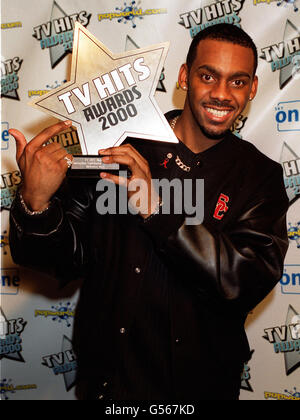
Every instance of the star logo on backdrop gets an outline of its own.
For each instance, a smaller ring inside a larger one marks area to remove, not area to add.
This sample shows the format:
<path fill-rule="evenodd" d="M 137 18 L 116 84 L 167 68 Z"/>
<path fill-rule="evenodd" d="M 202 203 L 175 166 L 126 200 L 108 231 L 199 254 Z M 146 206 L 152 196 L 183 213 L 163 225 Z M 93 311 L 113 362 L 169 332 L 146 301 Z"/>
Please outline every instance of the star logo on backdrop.
<path fill-rule="evenodd" d="M 299 349 L 297 353 L 297 351 L 291 352 L 286 352 L 284 355 L 286 371 L 286 374 L 289 375 L 294 372 L 294 371 L 300 367 L 300 352 Z M 300 316 L 292 306 L 290 304 L 288 311 L 286 322 L 286 325 L 293 325 L 293 334 L 298 337 L 299 341 L 300 339 Z M 290 332 L 289 340 L 290 339 L 292 339 L 291 334 Z"/>
<path fill-rule="evenodd" d="M 2 353 L 0 357 L 0 361 L 5 358 L 13 361 L 20 362 L 24 363 L 25 361 L 21 353 L 22 349 L 22 345 L 21 347 L 22 340 L 20 336 L 24 329 L 27 324 L 23 319 L 15 320 L 8 320 L 5 315 L 1 307 L 0 308 L 0 339 L 1 347 L 5 348 L 6 351 Z M 19 331 L 15 331 L 17 322 L 19 326 Z M 7 327 L 11 325 L 14 327 Z"/>
<path fill-rule="evenodd" d="M 284 354 L 284 356 L 286 375 L 288 376 L 300 367 L 300 354 L 299 350 L 300 334 L 300 316 L 293 307 L 289 305 L 286 321 L 286 324 L 280 327 L 277 327 L 265 330 L 266 335 L 262 337 L 270 342 L 274 347 L 276 353 Z"/>
<path fill-rule="evenodd" d="M 265 51 L 260 57 L 261 59 L 266 60 L 275 64 L 279 63 L 281 67 L 280 72 L 279 81 L 280 89 L 284 89 L 293 79 L 299 79 L 300 61 L 300 56 L 299 43 L 298 39 L 300 35 L 300 30 L 288 19 L 286 22 L 286 24 L 284 32 L 283 41 L 277 45 L 271 46 L 267 57 Z M 273 72 L 278 68 L 274 67 Z"/>
<path fill-rule="evenodd" d="M 76 382 L 76 369 L 74 370 L 68 371 L 63 374 L 66 390 L 68 392 L 75 386 Z M 62 352 L 64 353 L 68 352 L 73 355 L 73 346 L 72 342 L 69 338 L 64 335 L 63 337 L 62 348 Z"/>
<path fill-rule="evenodd" d="M 251 380 L 250 370 L 249 363 L 251 360 L 253 356 L 254 352 L 254 350 L 252 350 L 248 361 L 244 366 L 244 370 L 242 376 L 241 385 L 241 389 L 245 391 L 253 392 L 253 389 L 250 382 Z"/>
<path fill-rule="evenodd" d="M 79 14 L 75 13 L 68 15 L 56 1 L 53 1 L 52 9 L 50 19 L 45 23 L 35 27 L 33 36 L 40 44 L 42 49 L 49 49 L 50 60 L 52 69 L 56 67 L 68 54 L 72 53 L 73 43 L 73 28 L 75 19 L 81 19 L 80 22 L 86 26 L 89 24 L 91 15 L 84 11 Z"/>
<path fill-rule="evenodd" d="M 290 202 L 290 207 L 300 198 L 300 194 L 298 194 L 298 190 L 294 187 L 297 185 L 298 170 L 293 175 L 293 169 L 296 170 L 295 162 L 300 158 L 298 156 L 286 142 L 284 142 L 279 163 L 283 166 L 284 172 L 284 179 L 286 187 L 286 191 Z M 290 172 L 287 173 L 288 169 Z M 295 169 L 294 168 L 295 165 Z"/>
<path fill-rule="evenodd" d="M 23 63 L 23 59 L 18 58 L 20 57 L 15 57 L 11 59 L 6 60 L 5 57 L 1 56 L 1 85 L 0 98 L 6 98 L 15 100 L 20 101 L 18 92 L 19 86 L 19 78 L 18 73 L 20 70 Z"/>
<path fill-rule="evenodd" d="M 52 370 L 55 375 L 62 375 L 64 379 L 66 390 L 68 392 L 74 387 L 76 382 L 77 362 L 77 358 L 73 348 L 72 342 L 67 336 L 63 335 L 62 343 L 61 352 L 54 354 L 49 355 L 42 357 L 43 361 L 41 364 L 46 367 Z"/>
<path fill-rule="evenodd" d="M 297 56 L 296 56 L 292 59 L 290 64 L 280 70 L 280 89 L 282 89 L 294 78 L 295 74 L 295 70 L 297 70 L 297 65 L 298 61 L 297 60 Z M 300 36 L 300 32 L 294 24 L 288 20 L 287 21 L 284 36 L 284 42 L 286 43 L 290 40 L 298 38 Z M 287 59 L 289 55 L 289 54 L 287 51 L 284 58 Z"/>
<path fill-rule="evenodd" d="M 51 64 L 52 69 L 56 67 L 56 66 L 60 61 L 64 59 L 64 57 L 70 53 L 72 53 L 72 46 L 66 48 L 64 45 L 59 44 L 49 49 L 49 52 Z M 60 7 L 56 1 L 54 1 L 53 4 L 50 20 L 52 22 L 56 19 L 60 18 L 61 16 L 66 17 L 67 15 L 64 10 Z"/>
<path fill-rule="evenodd" d="M 77 22 L 75 26 L 71 73 L 70 81 L 34 101 L 31 105 L 53 116 L 63 120 L 72 120 L 73 124 L 77 128 L 83 154 L 94 155 L 99 154 L 97 150 L 120 145 L 128 137 L 177 143 L 178 141 L 169 124 L 155 101 L 154 96 L 168 50 L 169 43 L 164 43 L 115 55 L 103 44 L 94 37 L 87 29 Z"/>

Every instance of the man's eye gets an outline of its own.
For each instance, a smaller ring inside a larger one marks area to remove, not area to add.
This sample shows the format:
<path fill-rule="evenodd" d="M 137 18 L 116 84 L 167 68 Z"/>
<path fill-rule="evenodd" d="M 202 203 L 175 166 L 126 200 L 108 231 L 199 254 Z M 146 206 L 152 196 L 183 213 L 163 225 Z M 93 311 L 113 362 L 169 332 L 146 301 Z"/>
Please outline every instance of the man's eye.
<path fill-rule="evenodd" d="M 244 81 L 240 80 L 235 80 L 234 82 L 233 80 L 233 85 L 236 87 L 243 87 L 245 85 Z"/>
<path fill-rule="evenodd" d="M 212 76 L 207 74 L 204 74 L 201 76 L 203 81 L 208 82 L 209 82 L 213 81 L 213 77 Z"/>

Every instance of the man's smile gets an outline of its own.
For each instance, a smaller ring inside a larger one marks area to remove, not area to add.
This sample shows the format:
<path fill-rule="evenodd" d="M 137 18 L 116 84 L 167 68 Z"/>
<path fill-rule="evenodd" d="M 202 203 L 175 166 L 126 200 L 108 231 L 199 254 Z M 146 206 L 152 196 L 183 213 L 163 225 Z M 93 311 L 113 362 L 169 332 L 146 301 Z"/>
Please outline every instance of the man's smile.
<path fill-rule="evenodd" d="M 205 113 L 210 120 L 220 123 L 224 123 L 225 122 L 232 117 L 233 109 L 234 108 L 228 109 L 220 109 L 212 107 L 208 105 L 206 106 L 204 106 Z"/>

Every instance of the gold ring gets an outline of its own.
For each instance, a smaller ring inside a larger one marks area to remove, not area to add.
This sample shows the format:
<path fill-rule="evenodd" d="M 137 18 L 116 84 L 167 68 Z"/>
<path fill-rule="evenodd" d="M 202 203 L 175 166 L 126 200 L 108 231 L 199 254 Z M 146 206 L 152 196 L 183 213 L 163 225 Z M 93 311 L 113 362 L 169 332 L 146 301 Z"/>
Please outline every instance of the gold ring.
<path fill-rule="evenodd" d="M 65 155 L 64 159 L 67 163 L 68 167 L 68 169 L 71 168 L 72 164 L 73 163 L 71 159 L 66 156 Z"/>

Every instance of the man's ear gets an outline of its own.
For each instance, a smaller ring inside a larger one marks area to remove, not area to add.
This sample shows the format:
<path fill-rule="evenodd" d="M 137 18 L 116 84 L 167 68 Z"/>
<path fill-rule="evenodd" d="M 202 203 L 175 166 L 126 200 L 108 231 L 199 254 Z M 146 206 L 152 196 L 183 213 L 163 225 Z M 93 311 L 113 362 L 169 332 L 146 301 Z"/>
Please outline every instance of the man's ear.
<path fill-rule="evenodd" d="M 187 64 L 183 64 L 180 69 L 178 79 L 178 83 L 181 89 L 185 90 L 186 92 L 188 89 L 188 68 Z"/>
<path fill-rule="evenodd" d="M 250 97 L 249 99 L 252 101 L 256 96 L 258 89 L 258 87 L 259 81 L 257 76 L 255 76 L 254 79 L 251 90 Z"/>

